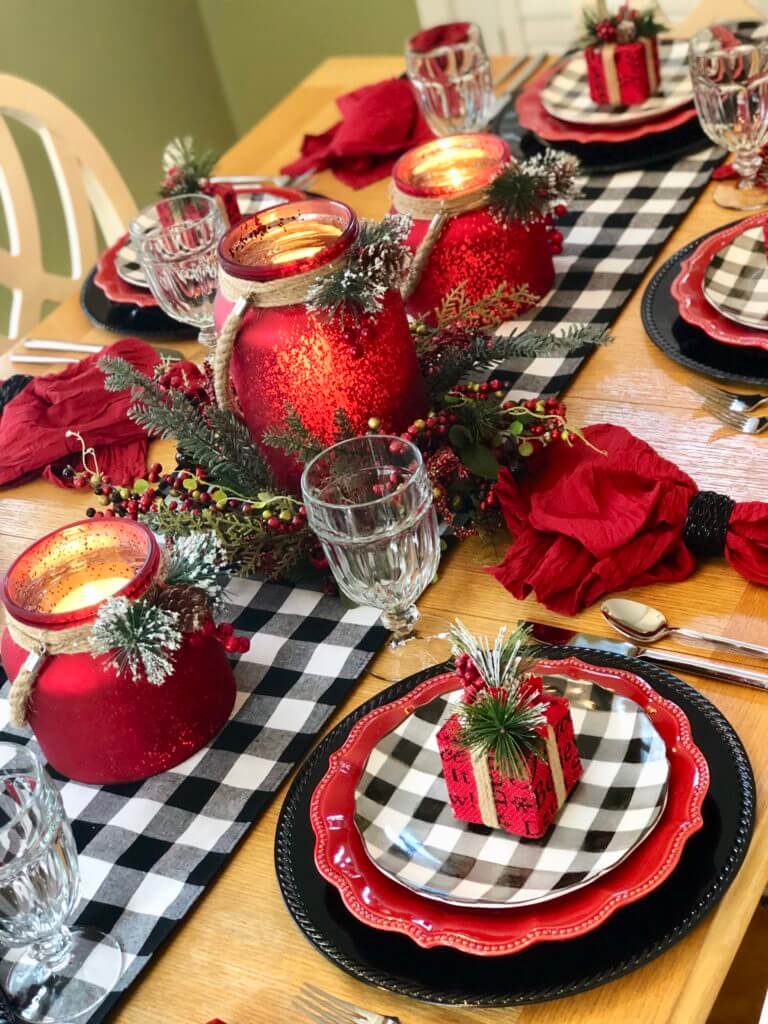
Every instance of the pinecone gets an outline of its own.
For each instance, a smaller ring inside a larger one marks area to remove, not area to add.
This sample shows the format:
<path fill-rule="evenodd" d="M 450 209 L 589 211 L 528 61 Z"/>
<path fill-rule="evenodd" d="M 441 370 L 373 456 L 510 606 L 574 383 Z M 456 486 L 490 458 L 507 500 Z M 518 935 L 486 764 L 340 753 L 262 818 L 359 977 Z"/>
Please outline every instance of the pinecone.
<path fill-rule="evenodd" d="M 620 44 L 625 44 L 635 42 L 637 35 L 637 28 L 634 21 L 626 19 L 619 22 L 616 28 L 616 41 Z"/>
<path fill-rule="evenodd" d="M 159 607 L 179 613 L 180 628 L 186 633 L 198 631 L 210 616 L 210 610 L 205 592 L 190 584 L 176 584 L 161 589 L 154 603 Z"/>

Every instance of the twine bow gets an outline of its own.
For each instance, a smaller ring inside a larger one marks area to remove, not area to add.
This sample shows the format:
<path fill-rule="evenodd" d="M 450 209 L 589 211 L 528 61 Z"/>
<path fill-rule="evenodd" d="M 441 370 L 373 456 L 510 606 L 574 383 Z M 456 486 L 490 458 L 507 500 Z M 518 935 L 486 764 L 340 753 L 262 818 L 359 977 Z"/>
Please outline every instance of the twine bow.
<path fill-rule="evenodd" d="M 499 822 L 490 773 L 488 754 L 472 750 L 470 753 L 478 800 L 478 807 L 483 824 L 491 828 L 499 828 Z M 558 810 L 563 806 L 566 796 L 566 790 L 562 765 L 553 727 L 548 724 L 545 741 L 546 745 L 546 757 L 551 771 Z"/>

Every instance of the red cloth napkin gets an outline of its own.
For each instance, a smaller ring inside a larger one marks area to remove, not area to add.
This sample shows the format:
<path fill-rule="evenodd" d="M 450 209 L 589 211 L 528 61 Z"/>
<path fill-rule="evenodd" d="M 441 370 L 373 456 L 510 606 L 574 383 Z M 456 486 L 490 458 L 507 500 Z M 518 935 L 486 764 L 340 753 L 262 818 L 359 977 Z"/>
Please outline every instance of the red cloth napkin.
<path fill-rule="evenodd" d="M 0 486 L 19 482 L 41 475 L 62 487 L 68 484 L 54 472 L 68 462 L 80 469 L 80 445 L 76 438 L 65 436 L 68 429 L 80 432 L 88 446 L 94 446 L 101 471 L 108 474 L 116 485 L 131 481 L 145 472 L 148 441 L 146 432 L 126 417 L 130 399 L 128 392 L 107 392 L 103 386 L 103 374 L 96 364 L 103 354 L 127 359 L 143 373 L 150 373 L 159 360 L 158 352 L 140 339 L 128 338 L 119 341 L 57 373 L 35 378 L 5 406 L 0 419 Z"/>
<path fill-rule="evenodd" d="M 503 469 L 496 489 L 501 508 L 514 540 L 501 564 L 489 571 L 516 597 L 522 599 L 533 593 L 548 609 L 571 616 L 607 593 L 655 582 L 684 580 L 693 572 L 697 560 L 682 538 L 690 501 L 699 493 L 694 480 L 622 427 L 603 424 L 587 428 L 583 434 L 600 452 L 578 441 L 571 449 L 553 444 L 532 458 L 525 475 L 519 482 Z M 725 556 L 737 571 L 751 581 L 768 585 L 768 503 L 737 503 L 731 512 L 725 542 Z"/>
<path fill-rule="evenodd" d="M 466 43 L 469 39 L 471 24 L 467 22 L 451 22 L 422 30 L 408 39 L 408 48 L 415 53 L 425 53 L 440 46 L 448 46 Z"/>
<path fill-rule="evenodd" d="M 297 175 L 313 168 L 319 170 L 330 168 L 343 183 L 357 189 L 388 176 L 398 156 L 414 146 L 433 138 L 419 110 L 413 88 L 407 79 L 394 78 L 363 87 L 336 99 L 343 119 L 321 135 L 306 135 L 303 143 L 300 158 L 282 168 L 283 174 Z"/>

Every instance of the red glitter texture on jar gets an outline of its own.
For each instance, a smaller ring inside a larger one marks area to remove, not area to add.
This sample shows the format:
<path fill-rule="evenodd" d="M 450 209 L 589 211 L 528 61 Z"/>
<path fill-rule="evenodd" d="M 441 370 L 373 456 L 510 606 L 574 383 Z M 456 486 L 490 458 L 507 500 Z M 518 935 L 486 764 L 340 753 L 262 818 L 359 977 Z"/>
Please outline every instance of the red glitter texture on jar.
<path fill-rule="evenodd" d="M 435 310 L 452 290 L 463 283 L 467 300 L 476 302 L 505 284 L 511 288 L 526 284 L 531 293 L 540 299 L 550 290 L 554 279 L 554 269 L 545 223 L 504 220 L 484 207 L 451 215 L 442 229 L 416 287 L 407 302 L 408 313 L 433 319 Z M 486 134 L 466 134 L 429 142 L 406 153 L 394 166 L 395 208 L 408 208 L 411 197 L 434 201 L 436 213 L 439 202 L 475 193 L 489 185 L 510 160 L 509 147 L 500 137 Z M 407 243 L 415 251 L 426 234 L 433 214 L 415 217 Z M 521 314 L 534 303 L 527 303 L 517 310 Z M 406 197 L 399 204 L 397 192 Z"/>
<path fill-rule="evenodd" d="M 66 776 L 85 783 L 121 783 L 142 779 L 176 766 L 210 741 L 227 721 L 234 703 L 235 685 L 231 667 L 220 643 L 212 637 L 193 647 L 186 635 L 174 657 L 174 670 L 161 686 L 117 672 L 107 657 L 81 653 L 48 655 L 36 677 L 27 710 L 28 721 L 49 764 Z M 130 519 L 86 520 L 50 533 L 24 551 L 8 570 L 0 594 L 7 611 L 22 625 L 51 631 L 69 629 L 93 621 L 102 602 L 110 595 L 138 599 L 155 580 L 160 563 L 159 544 L 148 528 Z M 29 652 L 13 641 L 6 627 L 0 642 L 1 661 L 11 681 L 15 679 Z"/>
<path fill-rule="evenodd" d="M 342 409 L 357 431 L 364 432 L 371 416 L 380 419 L 382 432 L 400 432 L 426 411 L 423 383 L 401 296 L 393 289 L 385 295 L 380 312 L 355 319 L 348 313 L 331 318 L 321 312 L 312 312 L 303 304 L 248 308 L 233 349 L 230 373 L 252 437 L 258 442 L 266 430 L 282 427 L 288 406 L 296 410 L 305 425 L 323 442 L 332 443 L 337 433 L 336 414 Z M 223 237 L 219 250 L 221 266 L 230 277 L 263 282 L 314 271 L 343 256 L 358 231 L 356 217 L 347 205 L 329 200 L 307 200 L 268 210 L 239 224 Z M 296 486 L 300 470 L 297 462 L 266 446 L 264 452 L 283 486 Z M 219 331 L 233 305 L 220 291 L 215 302 L 215 322 Z"/>

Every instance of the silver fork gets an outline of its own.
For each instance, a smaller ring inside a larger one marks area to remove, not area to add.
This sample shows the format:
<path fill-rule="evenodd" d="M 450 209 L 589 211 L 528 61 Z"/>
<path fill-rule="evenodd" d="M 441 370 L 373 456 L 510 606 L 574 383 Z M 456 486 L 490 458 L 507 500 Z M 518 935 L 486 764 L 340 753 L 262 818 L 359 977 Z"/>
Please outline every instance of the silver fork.
<path fill-rule="evenodd" d="M 398 1018 L 385 1016 L 364 1010 L 346 1001 L 334 996 L 306 982 L 293 1002 L 294 1006 L 308 1020 L 318 1024 L 399 1024 Z"/>
<path fill-rule="evenodd" d="M 762 417 L 736 412 L 712 403 L 705 398 L 704 409 L 713 415 L 719 421 L 745 434 L 754 435 L 764 432 L 768 427 L 768 417 Z"/>
<path fill-rule="evenodd" d="M 764 404 L 768 402 L 768 395 L 756 394 L 745 394 L 727 390 L 705 382 L 698 382 L 689 386 L 691 390 L 708 400 L 715 406 L 737 413 L 753 412 Z"/>

